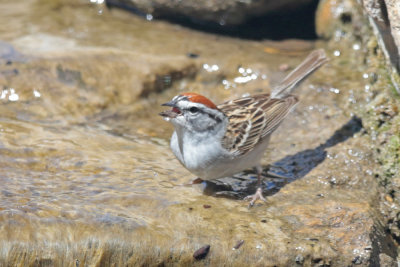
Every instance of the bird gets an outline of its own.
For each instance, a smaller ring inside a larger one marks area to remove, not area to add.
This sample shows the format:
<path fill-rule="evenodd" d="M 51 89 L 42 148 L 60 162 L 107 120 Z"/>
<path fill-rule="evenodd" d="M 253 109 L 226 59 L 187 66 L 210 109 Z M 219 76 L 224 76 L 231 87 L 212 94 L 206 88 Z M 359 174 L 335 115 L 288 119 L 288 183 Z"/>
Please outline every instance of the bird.
<path fill-rule="evenodd" d="M 257 94 L 227 101 L 221 104 L 217 105 L 205 96 L 192 92 L 181 93 L 168 102 L 161 105 L 172 108 L 159 113 L 162 117 L 173 125 L 174 129 L 170 142 L 170 147 L 174 155 L 185 168 L 198 177 L 195 181 L 211 180 L 234 175 L 246 169 L 255 168 L 257 175 L 257 189 L 254 195 L 247 196 L 252 207 L 257 200 L 266 201 L 262 194 L 262 169 L 260 162 L 268 146 L 271 135 L 299 101 L 297 96 L 290 93 L 307 77 L 328 61 L 324 49 L 317 49 L 312 52 L 272 90 L 270 94 L 266 93 Z"/>

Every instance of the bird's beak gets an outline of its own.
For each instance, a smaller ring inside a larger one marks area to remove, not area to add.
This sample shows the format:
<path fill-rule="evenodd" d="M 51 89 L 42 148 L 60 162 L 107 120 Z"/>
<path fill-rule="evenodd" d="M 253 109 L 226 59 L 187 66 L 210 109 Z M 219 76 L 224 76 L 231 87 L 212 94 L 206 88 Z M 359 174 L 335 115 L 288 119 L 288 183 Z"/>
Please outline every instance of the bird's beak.
<path fill-rule="evenodd" d="M 176 118 L 179 114 L 172 110 L 167 110 L 165 111 L 161 111 L 163 112 L 159 113 L 159 115 L 165 118 Z"/>
<path fill-rule="evenodd" d="M 165 118 L 175 118 L 182 113 L 181 112 L 177 107 L 174 101 L 171 101 L 163 104 L 161 105 L 163 106 L 168 106 L 173 108 L 171 110 L 167 110 L 160 113 L 159 114 L 159 115 L 164 117 Z"/>
<path fill-rule="evenodd" d="M 165 106 L 176 107 L 175 101 L 171 101 L 166 103 L 165 103 L 160 106 Z"/>

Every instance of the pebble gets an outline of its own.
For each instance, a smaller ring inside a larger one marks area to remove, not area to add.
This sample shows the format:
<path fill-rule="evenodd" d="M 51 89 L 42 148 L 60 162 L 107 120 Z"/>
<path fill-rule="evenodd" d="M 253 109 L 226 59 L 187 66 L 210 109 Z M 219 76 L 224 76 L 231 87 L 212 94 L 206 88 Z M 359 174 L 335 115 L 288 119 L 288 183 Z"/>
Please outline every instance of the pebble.
<path fill-rule="evenodd" d="M 206 245 L 202 247 L 194 252 L 193 256 L 196 260 L 200 260 L 205 258 L 209 252 L 210 248 L 210 245 Z"/>
<path fill-rule="evenodd" d="M 236 250 L 240 248 L 244 243 L 246 241 L 242 240 L 239 240 L 236 245 L 232 248 L 232 250 Z"/>

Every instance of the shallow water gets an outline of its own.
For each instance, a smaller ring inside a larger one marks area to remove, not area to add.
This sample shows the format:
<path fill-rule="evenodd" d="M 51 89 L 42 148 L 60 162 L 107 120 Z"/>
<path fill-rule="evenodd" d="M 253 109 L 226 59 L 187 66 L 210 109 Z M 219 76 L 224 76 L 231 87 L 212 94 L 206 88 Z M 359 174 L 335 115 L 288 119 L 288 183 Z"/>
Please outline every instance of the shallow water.
<path fill-rule="evenodd" d="M 214 264 L 224 262 L 255 262 L 257 254 L 265 263 L 290 262 L 291 253 L 284 254 L 311 236 L 317 236 L 320 240 L 318 247 L 334 258 L 334 249 L 342 249 L 365 222 L 338 227 L 345 232 L 326 236 L 329 227 L 338 216 L 353 216 L 342 214 L 342 208 L 357 217 L 370 212 L 366 207 L 376 192 L 366 189 L 373 185 L 374 164 L 371 160 L 367 139 L 360 134 L 360 122 L 346 108 L 357 110 L 357 98 L 364 95 L 350 91 L 365 86 L 366 80 L 359 79 L 366 69 L 356 61 L 348 62 L 346 58 L 361 57 L 364 52 L 343 48 L 340 58 L 328 44 L 299 41 L 277 42 L 264 41 L 258 42 L 241 40 L 197 32 L 161 21 L 149 21 L 84 1 L 32 1 L 1 2 L 0 59 L 0 82 L 3 88 L 0 98 L 0 180 L 2 184 L 0 198 L 0 234 L 3 244 L 1 256 L 5 262 L 20 261 L 31 263 L 38 259 L 49 260 L 52 264 L 73 265 L 76 259 L 84 264 L 99 263 L 105 258 L 120 264 L 140 264 L 170 257 L 190 265 L 192 252 L 203 244 L 212 243 Z M 195 178 L 179 164 L 167 145 L 173 128 L 157 115 L 163 109 L 160 105 L 181 91 L 195 91 L 208 96 L 217 103 L 249 93 L 256 93 L 268 90 L 315 47 L 327 47 L 331 60 L 296 92 L 301 98 L 301 102 L 276 133 L 263 161 L 265 166 L 271 163 L 280 167 L 270 170 L 287 178 L 265 180 L 265 191 L 269 195 L 268 202 L 249 210 L 245 201 L 237 200 L 254 189 L 255 177 L 253 173 L 239 175 L 236 179 L 221 180 L 216 190 L 213 184 L 190 187 L 179 186 Z M 247 240 L 243 254 L 232 256 L 231 247 L 240 239 Z M 24 246 L 33 247 L 36 254 L 21 259 L 19 251 L 24 251 Z M 302 251 L 314 251 L 315 244 L 308 244 Z M 131 258 L 132 250 L 147 256 Z M 321 202 L 320 210 L 313 210 L 314 202 Z M 345 253 L 357 254 L 349 249 Z M 336 80 L 338 74 L 344 79 Z"/>

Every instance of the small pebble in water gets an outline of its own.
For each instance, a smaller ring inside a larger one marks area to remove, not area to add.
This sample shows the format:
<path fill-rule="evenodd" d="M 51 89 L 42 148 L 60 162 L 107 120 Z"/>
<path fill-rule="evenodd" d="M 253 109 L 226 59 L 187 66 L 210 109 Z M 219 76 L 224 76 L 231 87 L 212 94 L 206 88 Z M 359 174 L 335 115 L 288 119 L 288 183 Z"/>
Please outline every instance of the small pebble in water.
<path fill-rule="evenodd" d="M 236 244 L 232 249 L 232 250 L 236 250 L 240 248 L 244 243 L 246 241 L 242 240 L 239 240 Z"/>
<path fill-rule="evenodd" d="M 368 73 L 364 73 L 363 76 L 364 79 L 368 79 L 369 78 L 369 74 Z"/>
<path fill-rule="evenodd" d="M 341 52 L 339 50 L 335 50 L 333 54 L 333 55 L 337 57 L 341 55 Z"/>
<path fill-rule="evenodd" d="M 188 54 L 187 52 L 187 56 L 190 58 L 197 58 L 200 56 L 198 54 L 189 52 Z"/>
<path fill-rule="evenodd" d="M 352 261 L 353 264 L 358 265 L 362 264 L 363 260 L 362 262 L 362 257 L 358 255 L 358 256 L 355 257 Z"/>
<path fill-rule="evenodd" d="M 298 264 L 303 265 L 304 261 L 304 257 L 301 255 L 297 255 L 295 258 L 295 262 Z"/>
<path fill-rule="evenodd" d="M 385 200 L 391 203 L 393 202 L 393 198 L 389 195 L 385 195 Z"/>
<path fill-rule="evenodd" d="M 209 252 L 210 248 L 210 245 L 206 245 L 202 247 L 194 252 L 193 256 L 196 260 L 200 260 L 205 258 Z"/>
<path fill-rule="evenodd" d="M 212 207 L 211 205 L 205 204 L 204 203 L 203 208 L 208 209 Z"/>

